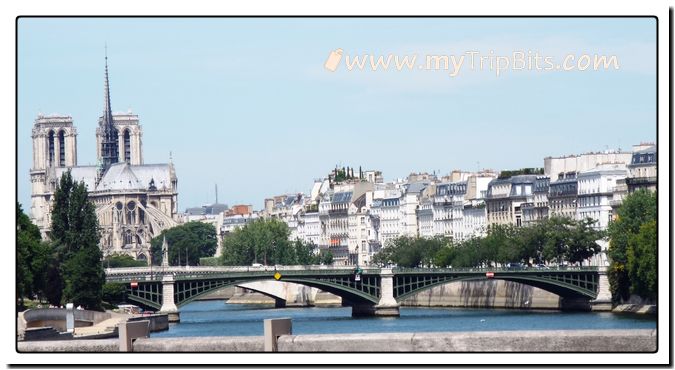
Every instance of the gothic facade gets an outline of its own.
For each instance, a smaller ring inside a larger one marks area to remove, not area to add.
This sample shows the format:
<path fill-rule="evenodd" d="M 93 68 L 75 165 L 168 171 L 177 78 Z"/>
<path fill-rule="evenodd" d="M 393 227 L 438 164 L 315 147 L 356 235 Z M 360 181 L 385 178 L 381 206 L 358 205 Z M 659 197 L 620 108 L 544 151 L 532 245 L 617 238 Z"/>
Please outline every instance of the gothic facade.
<path fill-rule="evenodd" d="M 47 116 L 39 115 L 35 121 L 32 132 L 33 146 L 33 162 L 30 172 L 32 187 L 31 218 L 45 236 L 49 237 L 53 196 L 62 174 L 69 170 L 74 181 L 83 182 L 88 190 L 90 199 L 95 205 L 101 233 L 100 245 L 104 256 L 115 253 L 126 254 L 140 260 L 150 260 L 150 240 L 160 234 L 162 230 L 175 226 L 177 218 L 177 177 L 172 163 L 156 164 L 144 164 L 142 152 L 142 129 L 137 115 L 131 113 L 113 114 L 111 108 L 107 60 L 106 56 L 104 109 L 96 130 L 97 166 L 77 166 L 77 131 L 70 116 L 57 115 Z"/>

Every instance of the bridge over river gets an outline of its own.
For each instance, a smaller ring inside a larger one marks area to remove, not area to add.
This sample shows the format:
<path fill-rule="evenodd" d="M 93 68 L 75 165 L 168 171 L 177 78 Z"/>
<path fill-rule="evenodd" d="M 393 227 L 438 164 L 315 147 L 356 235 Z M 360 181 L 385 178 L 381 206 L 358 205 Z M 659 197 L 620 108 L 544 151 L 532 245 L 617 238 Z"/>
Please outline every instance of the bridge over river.
<path fill-rule="evenodd" d="M 498 279 L 516 282 L 536 287 L 558 295 L 565 300 L 591 307 L 597 305 L 608 306 L 611 300 L 605 267 L 567 267 L 563 269 L 535 269 L 511 270 L 504 268 L 435 269 L 413 268 L 356 268 L 352 266 L 339 267 L 329 266 L 267 266 L 263 267 L 189 266 L 164 266 L 106 269 L 106 281 L 127 284 L 127 298 L 140 304 L 169 314 L 170 321 L 179 321 L 179 308 L 199 297 L 227 286 L 266 280 L 276 280 L 314 287 L 341 297 L 344 305 L 352 306 L 352 316 L 398 316 L 401 301 L 424 290 L 443 284 L 459 281 Z"/>

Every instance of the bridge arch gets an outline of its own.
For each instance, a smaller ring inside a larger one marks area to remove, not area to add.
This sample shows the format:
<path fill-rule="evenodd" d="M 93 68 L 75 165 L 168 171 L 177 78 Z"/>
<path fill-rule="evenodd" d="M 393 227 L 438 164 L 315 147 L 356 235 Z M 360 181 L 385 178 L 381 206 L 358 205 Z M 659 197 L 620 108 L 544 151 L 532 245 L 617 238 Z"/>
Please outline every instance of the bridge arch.
<path fill-rule="evenodd" d="M 543 273 L 524 274 L 520 272 L 515 274 L 503 273 L 496 274 L 490 279 L 510 281 L 538 288 L 567 299 L 585 299 L 592 300 L 597 297 L 599 279 L 597 273 L 581 272 L 576 275 L 571 274 Z M 442 285 L 454 282 L 469 281 L 485 281 L 489 279 L 484 275 L 468 274 L 451 274 L 436 276 L 422 276 L 414 274 L 399 274 L 395 276 L 394 289 L 394 298 L 400 302 L 423 291 Z"/>
<path fill-rule="evenodd" d="M 283 278 L 283 282 L 294 283 L 319 289 L 341 297 L 347 304 L 365 304 L 369 305 L 376 304 L 380 300 L 379 275 L 366 276 L 362 277 L 366 284 L 355 284 L 350 274 L 346 276 L 322 278 L 303 276 L 290 276 Z M 251 282 L 268 281 L 274 281 L 274 277 L 266 276 L 243 276 L 239 277 L 216 277 L 186 280 L 174 280 L 174 302 L 177 307 L 181 307 L 197 299 L 224 287 L 240 285 Z M 137 288 L 127 287 L 128 299 L 159 310 L 162 305 L 162 281 L 145 281 L 138 284 Z M 261 293 L 270 296 L 267 292 L 256 290 Z M 271 296 L 276 300 L 282 297 Z"/>

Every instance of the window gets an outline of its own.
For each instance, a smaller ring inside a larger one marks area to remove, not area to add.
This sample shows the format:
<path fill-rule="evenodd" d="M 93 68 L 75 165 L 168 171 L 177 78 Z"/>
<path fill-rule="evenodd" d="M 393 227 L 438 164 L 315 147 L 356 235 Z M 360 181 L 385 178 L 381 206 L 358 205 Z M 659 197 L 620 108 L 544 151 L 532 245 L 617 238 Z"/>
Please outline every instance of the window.
<path fill-rule="evenodd" d="M 135 213 L 136 206 L 134 201 L 130 201 L 127 205 L 127 223 L 132 224 L 136 223 L 136 211 Z"/>
<path fill-rule="evenodd" d="M 54 139 L 54 131 L 50 130 L 48 136 L 48 165 L 53 167 L 54 163 L 54 154 L 55 156 L 54 149 L 54 144 L 55 146 Z"/>
<path fill-rule="evenodd" d="M 125 153 L 124 156 L 124 160 L 128 163 L 130 163 L 130 155 L 131 157 L 130 150 L 130 133 L 128 128 L 124 130 L 124 138 L 123 136 L 124 144 L 124 149 Z"/>
<path fill-rule="evenodd" d="M 130 230 L 126 230 L 124 233 L 123 240 L 124 238 L 124 245 L 126 246 L 132 244 L 133 242 L 132 234 Z"/>
<path fill-rule="evenodd" d="M 61 167 L 65 167 L 65 142 L 64 131 L 60 130 L 58 135 L 59 149 L 59 166 Z"/>

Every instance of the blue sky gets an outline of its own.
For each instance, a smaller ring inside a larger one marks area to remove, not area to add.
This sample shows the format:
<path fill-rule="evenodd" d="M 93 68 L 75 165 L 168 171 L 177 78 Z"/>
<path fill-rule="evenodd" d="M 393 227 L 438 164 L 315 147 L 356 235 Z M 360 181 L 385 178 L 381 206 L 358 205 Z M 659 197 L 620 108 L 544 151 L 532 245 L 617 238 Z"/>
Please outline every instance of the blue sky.
<path fill-rule="evenodd" d="M 220 202 L 261 206 L 265 197 L 288 192 L 308 192 L 313 179 L 323 177 L 337 164 L 382 170 L 386 180 L 403 177 L 412 172 L 486 168 L 501 169 L 542 166 L 544 157 L 618 148 L 629 149 L 633 143 L 656 140 L 655 20 L 651 18 L 545 18 L 541 19 L 521 18 L 285 18 L 21 19 L 18 24 L 18 199 L 28 210 L 30 202 L 31 128 L 38 113 L 71 114 L 78 129 L 78 163 L 95 164 L 95 128 L 103 107 L 104 43 L 108 44 L 112 111 L 138 113 L 143 129 L 144 163 L 165 163 L 171 151 L 179 179 L 179 210 L 212 202 L 217 182 Z M 347 71 L 343 63 L 336 72 L 327 72 L 323 66 L 330 51 L 341 47 L 346 55 L 381 54 L 460 55 L 468 51 L 505 55 L 528 50 L 560 59 L 567 54 L 616 54 L 620 69 L 603 71 L 508 71 L 497 78 L 494 71 L 463 71 L 456 77 L 449 77 L 446 71 Z"/>

